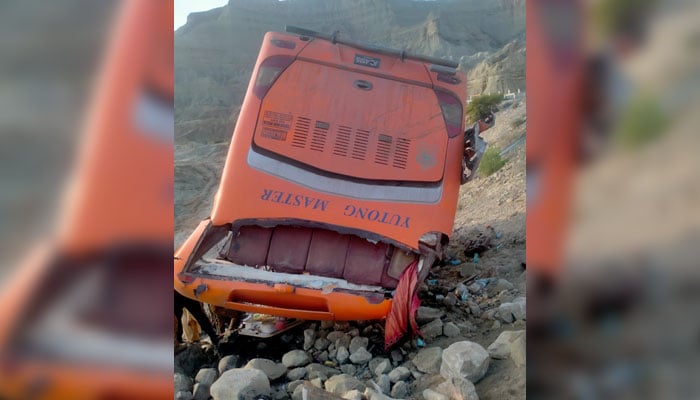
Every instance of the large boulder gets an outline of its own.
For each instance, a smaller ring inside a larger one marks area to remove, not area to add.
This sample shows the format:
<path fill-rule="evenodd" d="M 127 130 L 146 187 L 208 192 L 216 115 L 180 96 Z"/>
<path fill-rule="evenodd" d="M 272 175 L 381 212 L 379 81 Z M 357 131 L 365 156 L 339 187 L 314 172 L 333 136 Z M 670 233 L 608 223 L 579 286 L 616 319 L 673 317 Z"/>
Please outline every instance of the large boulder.
<path fill-rule="evenodd" d="M 466 379 L 475 383 L 484 377 L 488 368 L 490 358 L 489 354 L 483 347 L 476 343 L 469 341 L 461 341 L 451 345 L 443 351 L 442 358 L 442 363 L 440 369 L 440 374 L 446 379 Z"/>
<path fill-rule="evenodd" d="M 225 372 L 211 385 L 210 392 L 213 400 L 253 400 L 259 396 L 269 396 L 271 391 L 269 381 L 265 373 L 257 369 L 252 369 L 235 368 Z"/>

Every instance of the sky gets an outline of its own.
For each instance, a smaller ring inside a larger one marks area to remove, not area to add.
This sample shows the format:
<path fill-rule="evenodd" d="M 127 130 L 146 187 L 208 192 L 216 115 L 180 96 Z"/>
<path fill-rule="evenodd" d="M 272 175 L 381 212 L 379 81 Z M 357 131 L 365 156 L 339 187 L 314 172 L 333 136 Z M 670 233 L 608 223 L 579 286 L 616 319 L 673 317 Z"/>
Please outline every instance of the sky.
<path fill-rule="evenodd" d="M 223 5 L 227 4 L 228 0 L 175 0 L 174 7 L 174 29 L 176 30 L 186 23 L 188 14 L 193 12 L 204 11 L 223 6 Z"/>

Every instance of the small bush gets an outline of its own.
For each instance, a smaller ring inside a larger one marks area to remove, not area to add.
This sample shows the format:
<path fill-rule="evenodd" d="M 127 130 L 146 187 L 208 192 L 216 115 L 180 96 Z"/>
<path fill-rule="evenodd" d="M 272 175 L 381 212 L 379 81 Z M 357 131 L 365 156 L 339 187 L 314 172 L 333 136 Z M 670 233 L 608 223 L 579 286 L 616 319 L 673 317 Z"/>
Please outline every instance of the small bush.
<path fill-rule="evenodd" d="M 637 148 L 647 143 L 652 141 L 662 134 L 668 123 L 668 118 L 655 98 L 647 95 L 641 95 L 631 101 L 628 107 L 624 112 L 618 125 L 615 134 L 617 141 L 625 147 L 632 148 Z"/>
<path fill-rule="evenodd" d="M 504 97 L 502 94 L 492 94 L 490 95 L 483 95 L 473 98 L 466 108 L 466 112 L 472 123 L 489 115 L 492 109 L 502 101 Z"/>
<path fill-rule="evenodd" d="M 478 168 L 478 173 L 482 176 L 488 176 L 494 173 L 502 168 L 506 164 L 506 160 L 500 156 L 500 148 L 492 147 L 487 149 L 483 155 Z"/>
<path fill-rule="evenodd" d="M 516 129 L 522 125 L 526 122 L 526 119 L 522 117 L 521 117 L 519 118 L 518 118 L 513 121 L 512 120 L 511 127 L 512 129 Z"/>

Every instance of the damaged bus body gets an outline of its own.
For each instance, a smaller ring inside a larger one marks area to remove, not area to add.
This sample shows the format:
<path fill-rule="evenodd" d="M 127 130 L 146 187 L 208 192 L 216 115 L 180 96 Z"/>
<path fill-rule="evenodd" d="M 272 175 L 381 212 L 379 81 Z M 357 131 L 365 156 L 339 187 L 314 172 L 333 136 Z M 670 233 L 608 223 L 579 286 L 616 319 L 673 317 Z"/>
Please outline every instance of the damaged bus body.
<path fill-rule="evenodd" d="M 465 77 L 455 69 L 456 63 L 343 40 L 337 37 L 289 27 L 286 33 L 267 32 L 244 100 L 210 217 L 202 222 L 175 254 L 175 287 L 181 294 L 219 308 L 303 319 L 324 320 L 364 320 L 385 318 L 391 307 L 393 293 L 410 264 L 414 264 L 417 282 L 425 278 L 430 267 L 440 258 L 453 227 L 460 184 L 472 178 L 485 144 L 479 136 L 479 123 L 464 134 Z"/>

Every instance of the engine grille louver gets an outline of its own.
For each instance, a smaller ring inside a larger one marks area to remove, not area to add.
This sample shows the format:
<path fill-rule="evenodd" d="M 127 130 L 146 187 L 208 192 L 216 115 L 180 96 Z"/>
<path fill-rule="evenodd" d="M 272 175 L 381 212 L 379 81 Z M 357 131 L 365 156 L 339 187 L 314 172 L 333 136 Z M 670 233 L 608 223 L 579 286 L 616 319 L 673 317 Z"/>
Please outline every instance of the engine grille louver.
<path fill-rule="evenodd" d="M 291 146 L 299 148 L 305 148 L 308 137 L 308 133 L 310 125 L 310 119 L 303 117 L 297 117 Z"/>
<path fill-rule="evenodd" d="M 411 147 L 411 140 L 406 138 L 398 138 L 385 134 L 375 134 L 365 129 L 354 129 L 350 126 L 338 125 L 334 127 L 318 121 L 312 130 L 312 119 L 304 117 L 296 117 L 290 146 L 317 152 L 331 151 L 334 156 L 364 161 L 373 154 L 372 162 L 379 166 L 406 169 Z M 327 144 L 333 146 L 330 149 Z"/>

